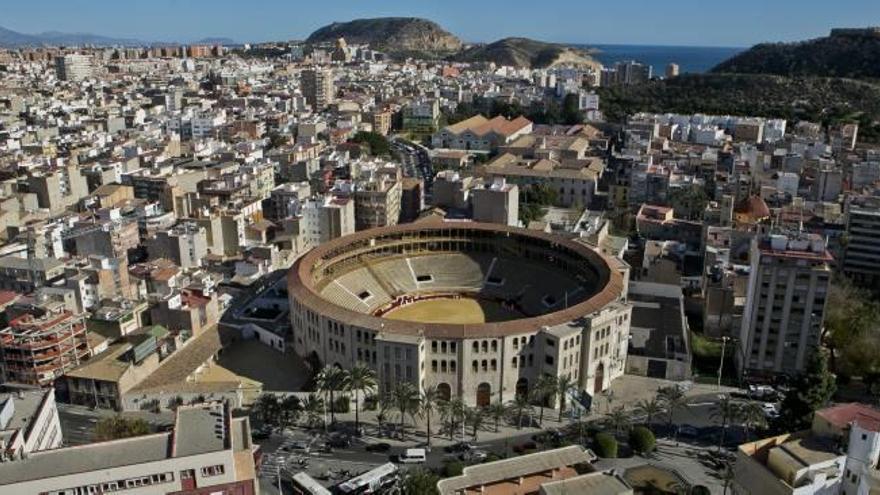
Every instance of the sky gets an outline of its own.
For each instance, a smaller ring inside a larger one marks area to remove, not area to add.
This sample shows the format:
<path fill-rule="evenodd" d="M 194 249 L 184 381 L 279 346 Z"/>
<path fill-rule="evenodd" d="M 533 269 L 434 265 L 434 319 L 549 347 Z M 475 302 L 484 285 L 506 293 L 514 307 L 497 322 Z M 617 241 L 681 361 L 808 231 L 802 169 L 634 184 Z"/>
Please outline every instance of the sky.
<path fill-rule="evenodd" d="M 428 17 L 467 42 L 485 42 L 509 36 L 521 36 L 554 42 L 596 44 L 642 44 L 743 47 L 765 41 L 792 41 L 823 36 L 833 27 L 861 27 L 880 24 L 880 0 L 741 0 L 734 2 L 712 2 L 705 0 L 626 0 L 622 1 L 564 0 L 547 1 L 507 0 L 151 0 L 0 0 L 0 26 L 24 33 L 49 31 L 80 32 L 153 41 L 192 41 L 207 37 L 228 37 L 240 42 L 301 39 L 324 24 L 364 17 L 399 16 Z"/>

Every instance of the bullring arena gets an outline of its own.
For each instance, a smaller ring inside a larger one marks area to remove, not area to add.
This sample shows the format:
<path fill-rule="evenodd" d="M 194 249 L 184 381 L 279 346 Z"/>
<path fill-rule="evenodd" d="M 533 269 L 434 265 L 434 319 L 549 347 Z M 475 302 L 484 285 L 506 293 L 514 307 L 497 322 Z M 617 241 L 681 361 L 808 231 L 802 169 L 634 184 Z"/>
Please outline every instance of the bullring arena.
<path fill-rule="evenodd" d="M 489 224 L 431 221 L 363 231 L 321 245 L 300 258 L 291 269 L 288 280 L 295 350 L 299 355 L 348 369 L 359 362 L 377 370 L 382 391 L 405 379 L 421 387 L 435 385 L 444 397 L 459 396 L 470 405 L 486 405 L 492 401 L 506 401 L 527 390 L 541 374 L 569 375 L 581 391 L 591 394 L 604 390 L 615 377 L 623 373 L 628 343 L 630 307 L 626 302 L 624 265 L 600 254 L 587 245 L 540 232 Z"/>

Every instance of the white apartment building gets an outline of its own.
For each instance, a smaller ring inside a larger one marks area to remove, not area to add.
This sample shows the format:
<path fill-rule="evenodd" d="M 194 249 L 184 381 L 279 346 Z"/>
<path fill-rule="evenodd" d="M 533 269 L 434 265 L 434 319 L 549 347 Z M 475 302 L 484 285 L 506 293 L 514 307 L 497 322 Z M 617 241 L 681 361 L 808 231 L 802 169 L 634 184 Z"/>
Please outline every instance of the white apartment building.
<path fill-rule="evenodd" d="M 833 260 L 825 245 L 823 238 L 816 234 L 795 233 L 787 235 L 770 235 L 753 239 L 750 253 L 751 267 L 736 360 L 741 371 L 760 374 L 792 374 L 802 371 L 809 355 L 819 343 L 831 271 L 830 265 Z"/>
<path fill-rule="evenodd" d="M 302 205 L 302 225 L 301 232 L 304 237 L 304 244 L 307 250 L 330 240 L 350 234 L 355 232 L 355 208 L 352 198 L 327 196 L 326 197 L 309 199 Z"/>
<path fill-rule="evenodd" d="M 61 446 L 63 438 L 53 389 L 35 389 L 22 387 L 0 393 L 0 463 L 17 460 L 35 452 L 57 448 Z"/>

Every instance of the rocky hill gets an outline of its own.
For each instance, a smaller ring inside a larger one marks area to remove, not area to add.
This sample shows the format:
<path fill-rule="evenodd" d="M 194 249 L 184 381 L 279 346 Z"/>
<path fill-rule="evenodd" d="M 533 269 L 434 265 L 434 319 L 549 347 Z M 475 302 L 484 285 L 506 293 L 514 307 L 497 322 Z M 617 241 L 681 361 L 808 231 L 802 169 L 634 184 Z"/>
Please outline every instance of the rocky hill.
<path fill-rule="evenodd" d="M 306 39 L 307 43 L 333 42 L 340 38 L 345 38 L 347 42 L 356 44 L 367 43 L 379 50 L 392 54 L 410 53 L 445 54 L 456 52 L 462 48 L 462 41 L 432 21 L 416 18 L 374 18 L 353 20 L 349 22 L 333 23 L 314 32 Z"/>
<path fill-rule="evenodd" d="M 850 78 L 880 78 L 880 30 L 873 28 L 866 29 L 835 29 L 826 37 L 795 43 L 772 43 L 760 44 L 727 60 L 713 69 L 714 73 L 734 73 L 771 74 L 790 77 L 797 76 L 839 77 Z"/>
<path fill-rule="evenodd" d="M 507 38 L 489 44 L 481 45 L 476 45 L 465 50 L 453 57 L 455 61 L 468 62 L 482 62 L 526 68 L 543 68 L 561 65 L 589 67 L 598 67 L 599 63 L 590 57 L 587 52 L 563 45 L 543 42 L 525 38 Z"/>

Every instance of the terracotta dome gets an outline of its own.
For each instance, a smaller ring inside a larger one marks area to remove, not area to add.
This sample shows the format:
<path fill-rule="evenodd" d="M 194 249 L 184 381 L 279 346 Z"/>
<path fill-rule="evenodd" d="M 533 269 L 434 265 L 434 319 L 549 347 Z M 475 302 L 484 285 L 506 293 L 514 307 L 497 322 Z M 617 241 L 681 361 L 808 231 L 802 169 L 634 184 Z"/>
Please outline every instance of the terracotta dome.
<path fill-rule="evenodd" d="M 735 210 L 736 214 L 749 217 L 753 220 L 760 220 L 770 217 L 770 210 L 764 200 L 757 196 L 752 195 L 736 205 Z"/>

